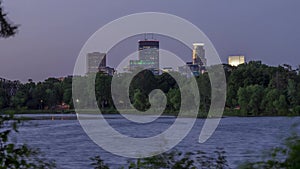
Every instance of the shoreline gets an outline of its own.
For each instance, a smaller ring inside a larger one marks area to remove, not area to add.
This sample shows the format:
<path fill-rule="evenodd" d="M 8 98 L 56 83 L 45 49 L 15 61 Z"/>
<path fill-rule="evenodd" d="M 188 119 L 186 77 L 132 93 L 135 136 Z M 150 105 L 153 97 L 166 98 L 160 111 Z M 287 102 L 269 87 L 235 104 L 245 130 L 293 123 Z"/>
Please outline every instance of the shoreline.
<path fill-rule="evenodd" d="M 78 120 L 75 110 L 71 109 L 69 110 L 5 110 L 0 113 L 0 115 L 8 115 L 12 114 L 16 116 L 14 117 L 21 120 Z M 300 117 L 299 115 L 267 115 L 257 116 L 247 115 L 249 116 L 240 115 L 235 111 L 225 110 L 222 117 L 221 118 L 230 118 L 234 117 L 239 118 L 247 118 L 268 117 Z M 113 110 L 107 109 L 109 110 L 105 110 L 100 114 L 105 115 L 120 115 L 119 113 L 114 110 Z M 162 117 L 175 118 L 177 117 L 177 113 L 167 112 L 161 115 Z M 82 110 L 82 114 L 93 115 L 97 115 L 99 111 L 91 110 Z M 220 117 L 207 117 L 207 115 L 202 113 L 201 114 L 199 113 L 197 117 L 199 119 L 213 119 L 218 118 Z M 193 116 L 191 117 L 188 113 L 182 116 L 184 118 L 193 118 Z M 132 111 L 133 110 L 128 110 L 128 115 L 142 115 L 140 114 L 135 114 L 131 113 Z M 141 114 L 147 116 L 147 115 L 151 116 L 156 114 Z M 89 119 L 91 119 L 90 116 Z"/>
<path fill-rule="evenodd" d="M 63 113 L 52 113 L 46 112 L 48 113 L 14 113 L 14 118 L 20 120 L 78 120 L 77 114 L 75 112 Z M 300 116 L 287 116 L 289 115 L 283 116 L 243 116 L 229 115 L 225 115 L 220 118 L 256 118 L 277 117 L 300 117 Z M 117 119 L 122 118 L 120 114 L 118 113 L 103 113 L 101 114 L 105 116 L 104 119 Z M 168 114 L 163 114 L 159 117 L 162 118 L 177 118 L 177 116 L 176 115 Z M 85 118 L 88 120 L 95 119 L 95 116 L 92 115 L 97 115 L 97 113 L 90 113 L 92 114 L 86 114 L 89 115 Z M 213 119 L 218 118 L 220 117 L 214 117 L 198 116 L 197 119 Z M 192 118 L 189 116 L 184 116 L 181 118 Z M 146 115 L 144 116 L 154 116 L 150 114 Z M 130 114 L 130 113 L 127 115 L 137 115 L 135 114 Z M 1 115 L 5 115 L 6 114 L 1 113 Z M 120 115 L 120 117 L 118 117 L 115 115 Z M 112 117 L 109 117 L 109 115 L 112 115 Z"/>

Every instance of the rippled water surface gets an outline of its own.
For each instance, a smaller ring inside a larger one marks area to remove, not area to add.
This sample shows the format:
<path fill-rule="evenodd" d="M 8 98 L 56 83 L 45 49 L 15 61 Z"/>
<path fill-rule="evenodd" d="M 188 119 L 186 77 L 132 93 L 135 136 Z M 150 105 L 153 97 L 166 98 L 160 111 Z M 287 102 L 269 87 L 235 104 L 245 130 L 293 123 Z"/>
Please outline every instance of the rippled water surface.
<path fill-rule="evenodd" d="M 247 118 L 230 117 L 222 119 L 220 124 L 213 136 L 208 141 L 203 144 L 198 143 L 199 134 L 205 119 L 197 119 L 196 123 L 189 135 L 175 148 L 182 151 L 189 152 L 200 150 L 210 153 L 214 151 L 217 147 L 221 147 L 225 149 L 228 161 L 231 167 L 235 168 L 237 164 L 243 161 L 257 158 L 263 150 L 267 150 L 273 147 L 283 143 L 284 139 L 288 136 L 293 128 L 293 124 L 300 122 L 300 117 L 255 117 Z M 43 152 L 47 158 L 55 160 L 58 168 L 65 169 L 84 169 L 93 168 L 90 166 L 91 160 L 88 158 L 100 155 L 103 160 L 114 169 L 126 163 L 128 159 L 110 154 L 102 149 L 93 142 L 85 133 L 77 120 L 35 120 L 23 123 L 20 128 L 20 134 L 18 134 L 18 142 L 24 142 L 33 147 L 39 148 Z M 146 137 L 153 136 L 167 129 L 174 122 L 175 118 L 169 117 L 160 118 L 152 123 L 146 124 L 136 124 L 124 119 L 117 115 L 108 115 L 107 119 L 112 126 L 121 133 L 134 137 Z M 296 131 L 300 132 L 299 127 Z"/>

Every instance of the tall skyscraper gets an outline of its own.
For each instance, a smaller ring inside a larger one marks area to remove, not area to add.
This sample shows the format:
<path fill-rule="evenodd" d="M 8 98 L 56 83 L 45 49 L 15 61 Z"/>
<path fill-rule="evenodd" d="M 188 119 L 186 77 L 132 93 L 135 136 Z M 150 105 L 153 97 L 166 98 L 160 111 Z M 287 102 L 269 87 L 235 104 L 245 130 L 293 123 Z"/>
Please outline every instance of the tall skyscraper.
<path fill-rule="evenodd" d="M 142 40 L 144 41 L 139 41 L 138 52 L 139 50 L 139 59 L 137 60 L 130 60 L 129 67 L 130 71 L 132 71 L 136 69 L 137 68 L 147 69 L 151 70 L 154 74 L 159 74 L 159 41 L 155 40 Z"/>
<path fill-rule="evenodd" d="M 207 63 L 205 62 L 207 62 L 205 56 L 205 54 L 204 43 L 194 43 L 193 46 L 193 64 L 201 66 L 206 66 Z"/>
<path fill-rule="evenodd" d="M 228 64 L 232 66 L 237 66 L 241 64 L 244 64 L 245 62 L 245 56 L 229 56 L 228 59 Z"/>
<path fill-rule="evenodd" d="M 149 40 L 145 40 L 143 41 L 139 41 L 139 59 L 143 61 L 146 61 L 151 64 L 148 65 L 144 65 L 148 68 L 159 69 L 159 41 Z"/>
<path fill-rule="evenodd" d="M 87 56 L 87 72 L 90 73 L 96 73 L 102 68 L 106 68 L 106 53 L 92 52 L 94 53 L 88 53 Z"/>
<path fill-rule="evenodd" d="M 192 62 L 186 62 L 186 65 L 178 67 L 179 72 L 182 74 L 187 76 L 188 77 L 194 76 L 198 76 L 206 71 L 207 61 L 205 55 L 204 43 L 194 43 L 193 46 Z"/>

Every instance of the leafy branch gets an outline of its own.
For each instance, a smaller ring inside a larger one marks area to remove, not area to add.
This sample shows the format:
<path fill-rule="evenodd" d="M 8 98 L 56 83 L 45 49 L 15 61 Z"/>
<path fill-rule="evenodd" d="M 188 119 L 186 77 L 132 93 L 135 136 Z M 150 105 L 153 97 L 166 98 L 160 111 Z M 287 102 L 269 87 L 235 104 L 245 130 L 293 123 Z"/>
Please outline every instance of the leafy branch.
<path fill-rule="evenodd" d="M 7 38 L 12 36 L 16 34 L 17 32 L 18 26 L 15 25 L 11 22 L 10 21 L 7 17 L 7 14 L 3 11 L 3 7 L 1 5 L 2 1 L 0 0 L 0 38 Z"/>

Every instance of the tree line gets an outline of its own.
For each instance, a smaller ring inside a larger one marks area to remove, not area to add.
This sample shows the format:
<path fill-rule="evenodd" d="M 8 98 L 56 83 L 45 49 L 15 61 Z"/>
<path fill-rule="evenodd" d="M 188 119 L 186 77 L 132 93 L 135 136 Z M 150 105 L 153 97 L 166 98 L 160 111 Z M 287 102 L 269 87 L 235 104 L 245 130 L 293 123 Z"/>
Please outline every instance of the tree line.
<path fill-rule="evenodd" d="M 244 116 L 281 115 L 300 115 L 300 80 L 299 69 L 294 69 L 290 66 L 285 64 L 276 67 L 263 64 L 259 61 L 252 61 L 235 67 L 225 64 L 223 65 L 227 83 L 227 93 L 225 113 Z M 75 100 L 72 99 L 72 77 L 69 76 L 61 79 L 53 78 L 49 78 L 42 82 L 36 83 L 29 79 L 25 84 L 18 81 L 0 81 L 0 109 L 6 109 L 33 110 L 54 110 L 60 108 L 64 105 L 73 110 Z M 181 105 L 181 95 L 180 90 L 176 81 L 170 74 L 164 73 L 158 76 L 153 75 L 150 71 L 145 70 L 137 74 L 130 83 L 129 92 L 129 97 L 132 105 L 137 109 L 143 111 L 147 110 L 151 106 L 149 100 L 149 95 L 153 89 L 161 89 L 166 95 L 167 101 L 165 113 L 177 113 Z M 104 110 L 117 112 L 111 95 L 111 87 L 112 77 L 102 73 L 98 73 L 95 82 L 95 91 L 98 107 Z M 200 96 L 200 104 L 199 113 L 205 116 L 208 111 L 211 101 L 211 86 L 208 72 L 195 77 L 198 85 Z M 118 83 L 118 90 L 123 91 L 124 82 Z M 83 77 L 75 77 L 84 80 L 90 78 L 91 74 Z M 128 76 L 131 74 L 125 73 L 117 75 L 120 77 Z M 123 104 L 124 109 L 130 109 L 130 105 Z M 183 81 L 188 87 L 189 80 Z M 182 76 L 178 72 L 175 76 Z M 80 100 L 82 105 L 85 100 Z"/>
<path fill-rule="evenodd" d="M 254 61 L 241 65 L 237 67 L 233 67 L 231 71 L 227 71 L 227 77 L 228 85 L 227 102 L 226 104 L 228 108 L 240 108 L 239 113 L 246 116 L 249 115 L 257 116 L 264 115 L 300 115 L 300 80 L 299 69 L 294 69 L 289 65 L 284 64 L 284 65 L 276 67 L 270 66 L 263 64 L 259 61 Z"/>

